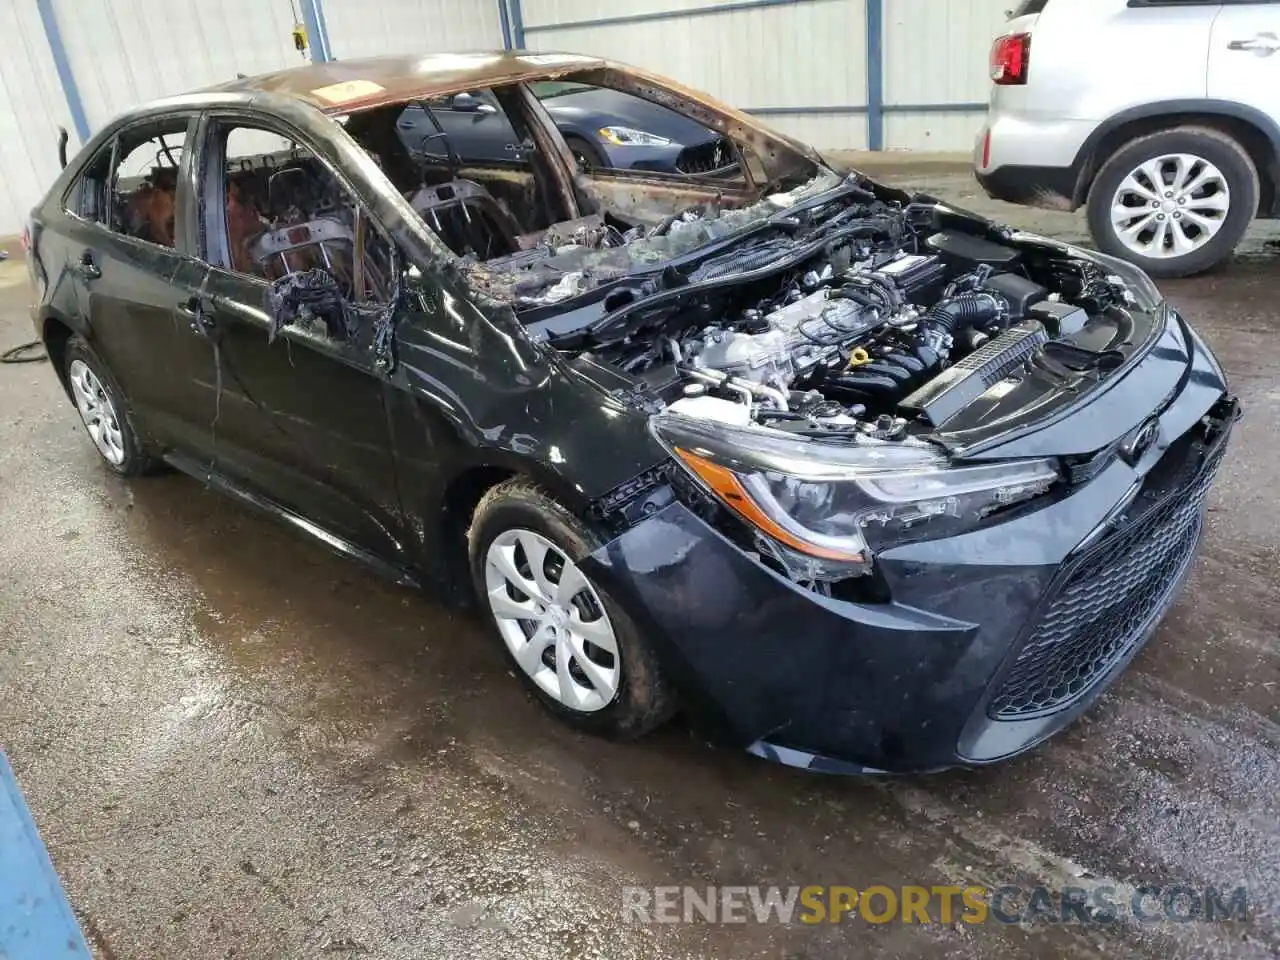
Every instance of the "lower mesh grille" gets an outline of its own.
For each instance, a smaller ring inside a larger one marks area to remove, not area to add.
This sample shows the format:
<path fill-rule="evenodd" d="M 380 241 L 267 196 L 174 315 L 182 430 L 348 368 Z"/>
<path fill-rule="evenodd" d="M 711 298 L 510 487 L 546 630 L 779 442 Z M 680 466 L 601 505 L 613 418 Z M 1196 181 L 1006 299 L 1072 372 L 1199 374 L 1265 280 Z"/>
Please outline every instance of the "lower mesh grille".
<path fill-rule="evenodd" d="M 1160 611 L 1191 561 L 1202 530 L 1205 498 L 1226 446 L 1221 442 L 1197 471 L 1186 477 L 1167 497 L 1132 524 L 1113 533 L 1072 564 L 1027 637 L 1015 661 L 988 707 L 988 715 L 997 720 L 1020 720 L 1057 712 L 1079 699 L 1141 640 L 1152 618 Z"/>
<path fill-rule="evenodd" d="M 720 138 L 709 142 L 685 148 L 678 156 L 675 166 L 679 171 L 689 174 L 711 173 L 734 163 L 734 155 L 728 141 Z"/>

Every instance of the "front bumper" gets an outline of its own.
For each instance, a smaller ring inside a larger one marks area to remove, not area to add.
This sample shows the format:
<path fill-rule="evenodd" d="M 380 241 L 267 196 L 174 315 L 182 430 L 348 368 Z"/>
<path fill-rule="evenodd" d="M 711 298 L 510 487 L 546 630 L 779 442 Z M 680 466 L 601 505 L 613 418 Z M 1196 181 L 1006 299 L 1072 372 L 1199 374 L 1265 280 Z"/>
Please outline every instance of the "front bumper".
<path fill-rule="evenodd" d="M 1193 336 L 1194 352 L 1178 391 L 1160 413 L 1161 439 L 1132 464 L 1117 455 L 1044 507 L 967 534 L 887 551 L 876 560 L 893 602 L 865 605 L 819 597 L 760 565 L 683 505 L 674 503 L 616 538 L 587 559 L 592 575 L 640 623 L 678 686 L 693 722 L 713 740 L 742 747 L 779 762 L 832 772 L 905 772 L 990 763 L 1027 750 L 1073 721 L 1125 667 L 1173 603 L 1200 540 L 1205 499 L 1238 412 L 1211 353 Z"/>

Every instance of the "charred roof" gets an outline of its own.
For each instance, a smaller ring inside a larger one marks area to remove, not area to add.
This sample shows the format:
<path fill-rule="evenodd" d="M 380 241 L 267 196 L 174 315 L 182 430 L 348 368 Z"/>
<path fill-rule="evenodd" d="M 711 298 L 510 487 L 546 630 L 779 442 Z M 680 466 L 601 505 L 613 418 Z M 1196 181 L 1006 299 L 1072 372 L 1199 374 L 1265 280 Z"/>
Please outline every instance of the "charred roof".
<path fill-rule="evenodd" d="M 209 89 L 227 92 L 269 92 L 295 97 L 330 113 L 344 113 L 409 100 L 434 97 L 477 87 L 539 79 L 565 72 L 608 66 L 618 67 L 596 57 L 567 53 L 537 53 L 526 51 L 478 52 L 385 56 L 318 63 L 231 81 Z"/>

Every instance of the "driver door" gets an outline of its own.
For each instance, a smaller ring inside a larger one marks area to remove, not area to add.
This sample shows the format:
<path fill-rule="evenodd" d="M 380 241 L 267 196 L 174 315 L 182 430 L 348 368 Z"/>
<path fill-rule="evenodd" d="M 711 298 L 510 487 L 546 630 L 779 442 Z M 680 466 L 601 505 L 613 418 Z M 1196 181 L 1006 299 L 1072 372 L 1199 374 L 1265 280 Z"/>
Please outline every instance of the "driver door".
<path fill-rule="evenodd" d="M 287 135 L 253 123 L 213 118 L 206 130 L 205 218 L 206 258 L 211 266 L 201 312 L 221 366 L 222 399 L 213 437 L 215 471 L 284 508 L 312 532 L 337 536 L 340 550 L 352 546 L 394 563 L 406 560 L 405 539 L 384 397 L 385 383 L 373 364 L 371 321 L 363 321 L 353 330 L 302 321 L 274 330 L 265 305 L 272 284 L 308 270 L 322 270 L 352 299 L 352 282 L 362 285 L 362 306 L 374 311 L 390 277 L 391 247 L 373 230 L 360 206 L 314 151 Z M 354 280 L 353 252 L 361 242 L 383 276 L 381 287 L 364 271 Z"/>

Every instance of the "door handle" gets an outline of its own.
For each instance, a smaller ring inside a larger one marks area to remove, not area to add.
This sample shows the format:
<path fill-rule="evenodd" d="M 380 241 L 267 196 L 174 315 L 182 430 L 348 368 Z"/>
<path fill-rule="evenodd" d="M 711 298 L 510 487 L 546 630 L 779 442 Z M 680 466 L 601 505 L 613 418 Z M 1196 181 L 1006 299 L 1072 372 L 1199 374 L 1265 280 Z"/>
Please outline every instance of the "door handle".
<path fill-rule="evenodd" d="M 207 336 L 211 333 L 215 326 L 212 314 L 203 301 L 198 297 L 191 297 L 177 305 L 175 309 L 179 316 L 187 320 L 192 331 L 203 336 Z"/>
<path fill-rule="evenodd" d="M 398 120 L 396 124 L 397 128 L 404 130 L 413 130 L 415 125 L 412 121 L 405 120 Z"/>
<path fill-rule="evenodd" d="M 77 273 L 86 280 L 92 280 L 100 278 L 102 274 L 101 268 L 96 263 L 91 251 L 86 250 L 82 254 L 80 259 L 75 268 Z"/>
<path fill-rule="evenodd" d="M 1280 38 L 1274 33 L 1266 32 L 1249 39 L 1231 41 L 1228 45 L 1228 50 L 1240 52 L 1250 52 L 1260 57 L 1270 56 L 1280 50 Z"/>

